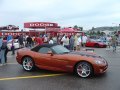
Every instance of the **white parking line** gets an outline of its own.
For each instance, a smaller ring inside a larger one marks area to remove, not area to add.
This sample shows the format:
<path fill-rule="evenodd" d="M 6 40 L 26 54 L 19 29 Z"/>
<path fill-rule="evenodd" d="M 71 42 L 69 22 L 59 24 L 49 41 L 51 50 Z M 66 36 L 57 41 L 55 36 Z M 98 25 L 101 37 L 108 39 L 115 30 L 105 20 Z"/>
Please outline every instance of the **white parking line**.
<path fill-rule="evenodd" d="M 7 57 L 15 57 L 17 56 L 7 55 Z"/>
<path fill-rule="evenodd" d="M 17 65 L 19 63 L 6 63 L 12 65 Z"/>

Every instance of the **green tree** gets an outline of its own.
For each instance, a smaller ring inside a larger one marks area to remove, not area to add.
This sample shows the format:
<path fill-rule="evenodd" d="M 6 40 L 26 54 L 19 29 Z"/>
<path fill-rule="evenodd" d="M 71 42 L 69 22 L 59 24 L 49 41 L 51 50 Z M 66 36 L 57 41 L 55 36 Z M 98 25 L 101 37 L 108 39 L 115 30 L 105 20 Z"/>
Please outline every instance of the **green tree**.
<path fill-rule="evenodd" d="M 73 27 L 76 29 L 78 29 L 78 26 L 76 25 Z"/>
<path fill-rule="evenodd" d="M 99 31 L 97 31 L 97 35 L 100 35 L 102 33 Z"/>
<path fill-rule="evenodd" d="M 102 31 L 100 35 L 103 36 L 106 34 L 103 32 Z"/>
<path fill-rule="evenodd" d="M 80 31 L 83 31 L 83 27 L 79 27 Z"/>
<path fill-rule="evenodd" d="M 92 31 L 93 30 L 96 28 L 92 27 Z"/>

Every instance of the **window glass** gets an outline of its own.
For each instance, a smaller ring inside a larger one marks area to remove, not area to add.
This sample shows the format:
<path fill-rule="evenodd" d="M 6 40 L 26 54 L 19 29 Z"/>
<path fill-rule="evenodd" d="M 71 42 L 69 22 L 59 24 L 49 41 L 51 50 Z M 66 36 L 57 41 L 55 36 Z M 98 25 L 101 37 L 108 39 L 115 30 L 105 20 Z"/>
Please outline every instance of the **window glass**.
<path fill-rule="evenodd" d="M 60 45 L 55 45 L 57 46 L 53 46 L 52 48 L 54 52 L 58 54 L 63 54 L 71 52 L 66 48 Z"/>
<path fill-rule="evenodd" d="M 52 50 L 51 49 L 47 47 L 43 47 L 41 48 L 40 48 L 38 52 L 43 53 L 49 53 L 47 52 Z"/>

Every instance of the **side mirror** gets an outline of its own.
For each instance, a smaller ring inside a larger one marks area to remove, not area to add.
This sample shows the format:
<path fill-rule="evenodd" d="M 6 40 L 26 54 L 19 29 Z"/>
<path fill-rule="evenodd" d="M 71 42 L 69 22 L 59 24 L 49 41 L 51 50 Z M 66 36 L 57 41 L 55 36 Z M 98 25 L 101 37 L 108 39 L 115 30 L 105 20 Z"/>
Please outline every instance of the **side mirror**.
<path fill-rule="evenodd" d="M 47 54 L 51 54 L 49 55 L 53 56 L 53 52 L 52 51 L 48 51 Z"/>

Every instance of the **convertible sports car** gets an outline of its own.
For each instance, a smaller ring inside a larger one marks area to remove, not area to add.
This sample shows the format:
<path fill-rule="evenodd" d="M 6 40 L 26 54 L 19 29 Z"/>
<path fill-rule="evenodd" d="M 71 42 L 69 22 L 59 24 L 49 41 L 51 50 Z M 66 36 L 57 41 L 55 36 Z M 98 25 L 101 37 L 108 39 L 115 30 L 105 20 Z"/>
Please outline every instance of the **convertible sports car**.
<path fill-rule="evenodd" d="M 91 39 L 87 40 L 85 47 L 86 46 L 87 47 L 91 47 L 102 48 L 106 48 L 107 46 L 107 44 L 103 42 L 98 39 L 97 40 Z"/>
<path fill-rule="evenodd" d="M 23 48 L 24 49 L 19 49 L 17 53 L 16 59 L 18 63 L 22 65 L 24 70 L 29 71 L 31 71 L 35 69 L 35 67 L 37 67 L 43 69 L 56 71 L 65 72 L 75 73 L 79 76 L 85 78 L 95 74 L 100 74 L 106 72 L 106 70 L 108 67 L 107 61 L 103 58 L 102 57 L 97 55 L 94 53 L 83 51 L 70 51 L 61 45 L 55 44 L 42 44 L 44 45 L 39 45 L 31 49 Z"/>

